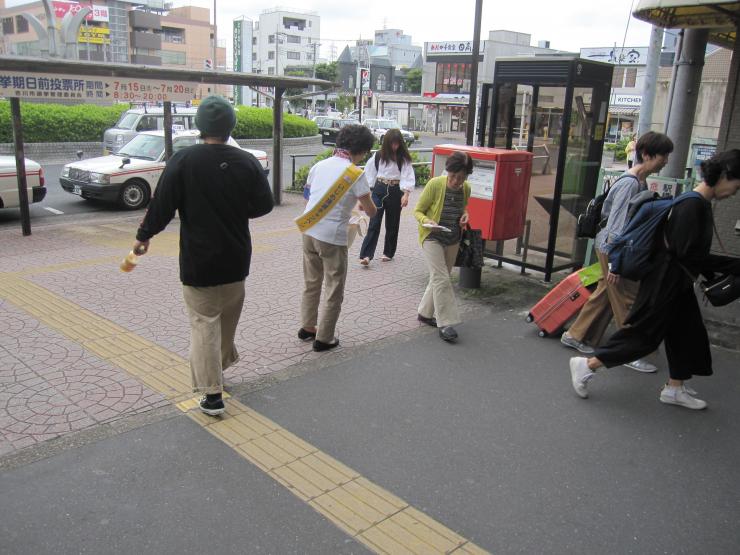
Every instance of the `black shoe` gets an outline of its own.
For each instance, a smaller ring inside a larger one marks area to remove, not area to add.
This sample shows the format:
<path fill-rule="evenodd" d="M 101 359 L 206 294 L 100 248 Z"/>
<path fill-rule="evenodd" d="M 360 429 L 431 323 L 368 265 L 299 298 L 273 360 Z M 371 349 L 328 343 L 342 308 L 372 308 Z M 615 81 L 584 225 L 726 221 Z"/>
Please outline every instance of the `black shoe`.
<path fill-rule="evenodd" d="M 437 322 L 435 318 L 431 317 L 429 318 L 423 316 L 419 313 L 417 317 L 418 321 L 433 327 L 437 327 Z"/>
<path fill-rule="evenodd" d="M 316 352 L 320 352 L 329 350 L 335 348 L 339 345 L 339 340 L 335 338 L 335 340 L 331 343 L 326 343 L 316 340 L 313 343 L 313 350 Z"/>
<path fill-rule="evenodd" d="M 199 402 L 199 406 L 202 412 L 210 416 L 217 416 L 223 414 L 225 411 L 225 407 L 221 393 L 217 394 L 207 394 L 202 397 Z"/>
<path fill-rule="evenodd" d="M 456 330 L 451 326 L 447 326 L 439 328 L 439 334 L 442 339 L 449 342 L 454 342 L 458 337 Z"/>
<path fill-rule="evenodd" d="M 316 331 L 312 332 L 308 331 L 301 327 L 298 333 L 298 338 L 303 341 L 307 341 L 310 340 L 315 339 L 316 335 Z"/>

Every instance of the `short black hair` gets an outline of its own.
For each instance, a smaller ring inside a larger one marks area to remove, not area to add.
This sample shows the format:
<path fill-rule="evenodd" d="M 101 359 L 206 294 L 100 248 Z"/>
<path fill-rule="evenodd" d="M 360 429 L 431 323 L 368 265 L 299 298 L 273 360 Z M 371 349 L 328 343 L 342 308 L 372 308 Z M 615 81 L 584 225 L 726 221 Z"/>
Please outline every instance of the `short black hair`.
<path fill-rule="evenodd" d="M 448 157 L 445 164 L 445 168 L 448 173 L 457 173 L 463 171 L 469 176 L 473 171 L 473 160 L 468 154 L 460 151 L 457 151 Z"/>
<path fill-rule="evenodd" d="M 700 166 L 703 179 L 708 186 L 713 187 L 718 183 L 723 174 L 728 180 L 736 179 L 740 179 L 740 149 L 732 149 L 713 155 L 710 159 L 702 161 Z"/>
<path fill-rule="evenodd" d="M 336 147 L 347 150 L 354 155 L 366 153 L 372 149 L 375 139 L 371 131 L 363 125 L 355 124 L 350 124 L 341 128 L 336 139 Z"/>
<path fill-rule="evenodd" d="M 667 155 L 674 151 L 674 145 L 671 139 L 666 134 L 650 131 L 639 138 L 635 146 L 635 155 L 637 163 L 642 163 L 644 155 L 654 156 L 659 155 Z"/>

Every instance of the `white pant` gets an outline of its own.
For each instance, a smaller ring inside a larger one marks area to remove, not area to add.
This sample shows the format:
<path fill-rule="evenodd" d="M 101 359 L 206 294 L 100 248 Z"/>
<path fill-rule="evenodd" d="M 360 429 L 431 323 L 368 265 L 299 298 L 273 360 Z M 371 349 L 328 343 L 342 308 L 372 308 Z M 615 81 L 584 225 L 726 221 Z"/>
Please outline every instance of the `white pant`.
<path fill-rule="evenodd" d="M 428 284 L 418 309 L 420 315 L 427 318 L 436 317 L 438 327 L 456 325 L 461 322 L 456 299 L 450 278 L 450 273 L 455 261 L 459 247 L 459 242 L 447 247 L 436 241 L 427 239 L 423 242 L 422 247 L 430 276 Z"/>

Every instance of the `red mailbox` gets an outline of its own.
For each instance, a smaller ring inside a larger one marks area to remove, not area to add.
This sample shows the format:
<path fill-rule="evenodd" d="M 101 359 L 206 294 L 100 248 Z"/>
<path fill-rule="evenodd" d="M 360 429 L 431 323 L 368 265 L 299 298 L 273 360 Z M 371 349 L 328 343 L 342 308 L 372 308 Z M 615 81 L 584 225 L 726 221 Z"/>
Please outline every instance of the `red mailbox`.
<path fill-rule="evenodd" d="M 517 151 L 486 147 L 479 147 L 463 145 L 443 144 L 434 146 L 432 164 L 432 176 L 441 175 L 444 171 L 446 158 L 456 151 L 468 152 L 474 162 L 474 171 L 468 178 L 471 188 L 471 196 L 468 206 L 471 227 L 481 230 L 483 238 L 487 240 L 505 240 L 520 237 L 524 231 L 529 192 L 533 154 L 525 151 Z"/>

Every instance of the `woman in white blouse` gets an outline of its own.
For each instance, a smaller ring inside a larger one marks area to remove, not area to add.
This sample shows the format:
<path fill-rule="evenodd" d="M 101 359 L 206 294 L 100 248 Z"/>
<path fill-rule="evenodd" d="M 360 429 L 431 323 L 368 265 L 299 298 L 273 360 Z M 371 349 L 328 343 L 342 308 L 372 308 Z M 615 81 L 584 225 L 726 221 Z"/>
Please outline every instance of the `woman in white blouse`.
<path fill-rule="evenodd" d="M 385 240 L 381 261 L 391 261 L 396 252 L 401 210 L 408 205 L 409 196 L 415 185 L 415 178 L 411 158 L 399 130 L 391 129 L 385 134 L 381 148 L 365 165 L 365 176 L 372 189 L 372 198 L 378 212 L 370 221 L 360 252 L 360 263 L 367 267 L 374 256 L 379 237 L 383 214 L 386 213 L 385 232 Z"/>

